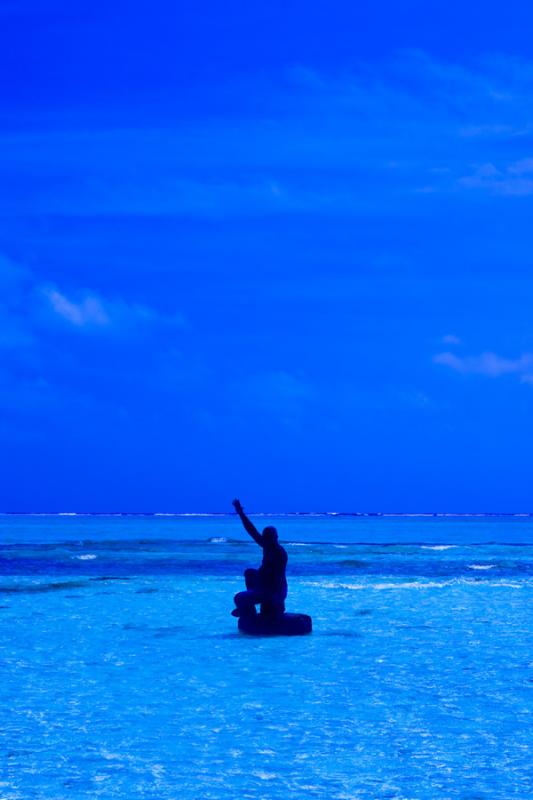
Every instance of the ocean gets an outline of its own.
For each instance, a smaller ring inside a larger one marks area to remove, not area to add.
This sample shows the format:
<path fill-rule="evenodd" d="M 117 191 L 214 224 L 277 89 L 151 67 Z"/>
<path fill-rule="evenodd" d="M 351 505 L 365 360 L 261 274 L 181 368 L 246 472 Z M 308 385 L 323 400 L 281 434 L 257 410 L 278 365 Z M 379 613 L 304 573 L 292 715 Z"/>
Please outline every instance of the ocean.
<path fill-rule="evenodd" d="M 233 595 L 243 587 L 242 569 L 260 562 L 261 551 L 247 536 L 234 515 L 0 515 L 0 800 L 75 800 L 89 797 L 161 800 L 327 798 L 333 800 L 445 800 L 523 800 L 533 796 L 533 652 L 533 518 L 529 516 L 401 516 L 316 514 L 254 517 L 256 525 L 275 524 L 289 556 L 287 610 L 312 615 L 314 631 L 310 636 L 259 638 L 240 635 L 231 612 Z"/>

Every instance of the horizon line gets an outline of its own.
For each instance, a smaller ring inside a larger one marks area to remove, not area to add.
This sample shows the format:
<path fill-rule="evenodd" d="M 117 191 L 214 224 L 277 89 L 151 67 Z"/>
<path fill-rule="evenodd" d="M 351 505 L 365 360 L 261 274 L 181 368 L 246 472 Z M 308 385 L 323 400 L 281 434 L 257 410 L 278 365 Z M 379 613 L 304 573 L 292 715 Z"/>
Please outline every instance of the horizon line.
<path fill-rule="evenodd" d="M 533 512 L 520 512 L 486 511 L 482 512 L 466 511 L 459 512 L 447 511 L 414 512 L 398 511 L 391 512 L 383 511 L 301 511 L 250 511 L 249 516 L 317 516 L 330 517 L 341 516 L 364 517 L 533 517 Z M 149 517 L 214 517 L 237 516 L 236 512 L 228 511 L 176 512 L 136 511 L 51 511 L 23 511 L 18 510 L 14 511 L 0 511 L 0 516 L 60 516 L 64 517 L 85 516 L 126 516 Z"/>

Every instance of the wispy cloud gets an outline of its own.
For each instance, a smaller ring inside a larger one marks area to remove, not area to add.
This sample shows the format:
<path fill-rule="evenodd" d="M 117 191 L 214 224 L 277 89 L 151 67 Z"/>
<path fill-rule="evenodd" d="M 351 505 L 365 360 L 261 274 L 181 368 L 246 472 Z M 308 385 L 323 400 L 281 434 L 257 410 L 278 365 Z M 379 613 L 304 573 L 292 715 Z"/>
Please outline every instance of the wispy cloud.
<path fill-rule="evenodd" d="M 30 270 L 18 266 L 7 258 L 0 259 L 0 407 L 14 414 L 29 412 L 46 415 L 52 405 L 69 413 L 84 404 L 95 413 L 102 413 L 103 408 L 128 407 L 128 397 L 133 392 L 150 394 L 156 384 L 162 396 L 171 396 L 176 400 L 185 390 L 185 373 L 190 374 L 191 368 L 178 354 L 186 339 L 186 320 L 180 312 L 173 313 L 125 299 L 108 296 L 99 292 L 55 285 L 43 281 Z"/>
<path fill-rule="evenodd" d="M 48 300 L 55 313 L 73 325 L 79 327 L 83 327 L 89 325 L 102 326 L 106 326 L 110 323 L 110 319 L 103 307 L 99 298 L 90 295 L 86 296 L 78 302 L 74 302 L 57 290 L 48 288 L 43 290 L 43 293 Z"/>
<path fill-rule="evenodd" d="M 131 334 L 133 329 L 156 325 L 164 325 L 182 328 L 186 323 L 184 316 L 178 313 L 171 315 L 157 311 L 152 308 L 134 303 L 127 303 L 122 300 L 105 299 L 93 293 L 86 292 L 80 294 L 74 299 L 54 288 L 45 287 L 40 290 L 48 305 L 55 315 L 76 328 L 104 328 L 117 332 L 124 332 Z"/>
<path fill-rule="evenodd" d="M 172 313 L 119 298 L 106 297 L 95 291 L 70 289 L 66 291 L 62 288 L 44 282 L 30 270 L 18 265 L 6 257 L 0 256 L 0 345 L 4 351 L 45 351 L 49 337 L 54 338 L 58 323 L 63 326 L 65 332 L 76 331 L 88 335 L 92 332 L 99 332 L 106 338 L 123 339 L 126 346 L 128 338 L 134 337 L 136 341 L 163 333 L 182 332 L 187 326 L 187 320 L 181 312 Z"/>
<path fill-rule="evenodd" d="M 442 337 L 442 342 L 446 344 L 455 345 L 460 345 L 461 343 L 461 339 L 455 335 L 453 334 L 447 334 Z"/>
<path fill-rule="evenodd" d="M 472 174 L 460 178 L 458 183 L 462 188 L 481 190 L 494 194 L 513 196 L 524 196 L 533 194 L 533 159 L 528 158 L 510 163 L 499 168 L 492 163 L 486 163 L 477 167 Z"/>
<path fill-rule="evenodd" d="M 94 129 L 53 127 L 48 120 L 45 128 L 4 134 L 0 140 L 0 175 L 17 175 L 18 193 L 0 198 L 4 212 L 98 215 L 137 214 L 191 214 L 197 216 L 288 214 L 304 212 L 353 213 L 372 202 L 382 203 L 386 197 L 412 196 L 415 203 L 428 194 L 482 191 L 504 196 L 526 196 L 533 192 L 532 154 L 530 147 L 533 64 L 501 57 L 465 64 L 440 61 L 420 52 L 407 52 L 387 61 L 359 64 L 353 71 L 334 74 L 314 70 L 303 65 L 273 78 L 267 87 L 259 77 L 232 89 L 235 99 L 259 91 L 262 97 L 261 112 L 235 101 L 229 114 L 195 119 L 176 127 Z"/>
<path fill-rule="evenodd" d="M 511 174 L 520 175 L 529 174 L 533 174 L 533 158 L 528 158 L 518 161 L 513 164 L 509 165 L 508 170 Z"/>
<path fill-rule="evenodd" d="M 517 375 L 524 382 L 533 383 L 533 353 L 525 353 L 516 358 L 506 358 L 492 352 L 484 352 L 479 355 L 460 357 L 451 352 L 440 352 L 433 357 L 433 363 L 448 367 L 462 374 L 476 374 L 496 378 L 506 375 Z"/>

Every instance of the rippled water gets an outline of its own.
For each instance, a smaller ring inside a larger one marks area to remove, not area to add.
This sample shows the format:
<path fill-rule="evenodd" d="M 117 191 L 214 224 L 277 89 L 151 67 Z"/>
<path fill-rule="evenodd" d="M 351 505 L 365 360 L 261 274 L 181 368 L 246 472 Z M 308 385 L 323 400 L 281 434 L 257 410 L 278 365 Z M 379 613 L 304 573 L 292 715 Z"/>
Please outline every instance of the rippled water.
<path fill-rule="evenodd" d="M 311 637 L 260 639 L 240 635 L 230 614 L 232 595 L 241 588 L 243 567 L 258 561 L 258 547 L 243 539 L 234 519 L 14 518 L 0 518 L 0 729 L 1 749 L 0 798 L 15 800 L 105 797 L 169 799 L 246 798 L 446 798 L 520 800 L 532 796 L 532 670 L 533 529 L 530 519 L 446 520 L 284 518 L 276 522 L 289 554 L 289 610 L 311 613 L 315 627 Z"/>

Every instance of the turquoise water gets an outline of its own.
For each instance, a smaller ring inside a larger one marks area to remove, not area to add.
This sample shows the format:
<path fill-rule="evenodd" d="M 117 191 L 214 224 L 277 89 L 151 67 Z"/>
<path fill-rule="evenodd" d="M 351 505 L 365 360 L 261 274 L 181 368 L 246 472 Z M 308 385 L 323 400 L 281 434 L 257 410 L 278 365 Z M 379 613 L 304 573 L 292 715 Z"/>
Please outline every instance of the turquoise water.
<path fill-rule="evenodd" d="M 169 799 L 228 798 L 404 798 L 524 799 L 533 796 L 532 765 L 533 655 L 531 651 L 533 580 L 533 520 L 527 517 L 437 518 L 284 517 L 274 520 L 290 557 L 288 609 L 312 614 L 315 632 L 309 637 L 260 639 L 239 635 L 230 612 L 233 594 L 242 587 L 242 569 L 259 561 L 259 550 L 241 531 L 234 517 L 20 517 L 0 516 L 0 732 L 1 746 L 0 799 L 16 800 L 104 797 Z"/>

